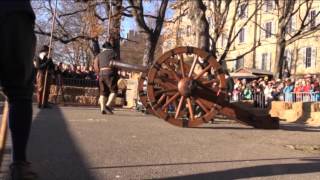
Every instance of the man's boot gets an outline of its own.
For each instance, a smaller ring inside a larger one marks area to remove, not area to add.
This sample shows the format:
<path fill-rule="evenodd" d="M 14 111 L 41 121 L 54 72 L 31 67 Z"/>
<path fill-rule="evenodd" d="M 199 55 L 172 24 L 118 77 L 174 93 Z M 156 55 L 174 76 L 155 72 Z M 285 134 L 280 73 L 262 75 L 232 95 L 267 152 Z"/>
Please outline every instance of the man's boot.
<path fill-rule="evenodd" d="M 101 94 L 99 98 L 100 109 L 102 114 L 106 114 L 106 110 L 105 106 L 106 102 L 105 96 L 101 96 Z"/>
<path fill-rule="evenodd" d="M 113 113 L 111 106 L 112 103 L 116 96 L 116 94 L 115 93 L 111 93 L 108 98 L 108 100 L 106 105 L 106 109 L 110 114 L 114 114 Z"/>

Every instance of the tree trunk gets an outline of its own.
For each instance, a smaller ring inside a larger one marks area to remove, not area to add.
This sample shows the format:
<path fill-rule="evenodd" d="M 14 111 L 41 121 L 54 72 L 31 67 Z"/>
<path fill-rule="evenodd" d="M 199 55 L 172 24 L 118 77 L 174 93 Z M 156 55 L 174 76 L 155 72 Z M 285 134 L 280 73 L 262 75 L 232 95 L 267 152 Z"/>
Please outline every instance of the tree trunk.
<path fill-rule="evenodd" d="M 274 65 L 272 71 L 274 75 L 274 78 L 282 78 L 283 70 L 283 60 L 284 52 L 286 48 L 286 23 L 290 17 L 285 17 L 285 12 L 287 9 L 285 2 L 281 3 L 283 4 L 279 4 L 278 8 L 280 14 L 278 24 L 278 32 L 276 38 L 277 38 L 276 47 L 276 53 Z"/>
<path fill-rule="evenodd" d="M 112 8 L 111 6 L 112 11 L 111 18 L 111 22 L 109 22 L 110 27 L 109 38 L 110 43 L 112 44 L 115 51 L 117 55 L 116 59 L 120 59 L 120 37 L 121 19 L 121 14 L 122 14 L 121 10 L 122 6 L 122 2 L 123 0 L 112 1 Z"/>
<path fill-rule="evenodd" d="M 206 6 L 203 2 L 202 0 L 197 0 L 195 3 L 196 8 L 201 10 L 199 18 L 199 22 L 198 29 L 199 40 L 198 44 L 199 48 L 200 48 L 208 52 L 209 52 L 210 39 L 209 28 L 209 24 L 206 18 L 206 10 L 207 10 Z"/>
<path fill-rule="evenodd" d="M 159 39 L 154 36 L 150 34 L 149 33 L 147 39 L 146 44 L 145 51 L 143 59 L 143 64 L 144 66 L 151 65 L 154 61 L 154 57 L 157 43 Z"/>
<path fill-rule="evenodd" d="M 281 79 L 283 75 L 283 63 L 284 59 L 283 59 L 286 46 L 285 45 L 285 41 L 280 39 L 278 41 L 277 39 L 276 54 L 275 61 L 273 70 L 274 74 L 275 79 L 276 78 L 280 78 Z"/>

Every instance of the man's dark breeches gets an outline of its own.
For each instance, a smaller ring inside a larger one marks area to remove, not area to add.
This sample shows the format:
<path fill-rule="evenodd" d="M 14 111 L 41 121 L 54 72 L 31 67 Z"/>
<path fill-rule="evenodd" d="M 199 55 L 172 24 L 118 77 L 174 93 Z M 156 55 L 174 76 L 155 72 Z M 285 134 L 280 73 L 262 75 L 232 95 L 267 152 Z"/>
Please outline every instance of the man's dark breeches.
<path fill-rule="evenodd" d="M 0 17 L 0 80 L 5 94 L 7 95 L 9 103 L 9 126 L 11 131 L 13 147 L 13 161 L 22 161 L 26 160 L 26 148 L 31 125 L 32 115 L 32 100 L 33 88 L 34 70 L 32 61 L 34 54 L 36 39 L 34 33 L 34 20 L 30 14 L 21 12 L 22 13 L 15 13 L 9 14 L 4 17 Z"/>
<path fill-rule="evenodd" d="M 107 96 L 105 97 L 109 96 L 110 93 L 116 93 L 117 91 L 117 83 L 115 82 L 116 80 L 114 76 L 107 74 L 109 75 L 100 75 L 99 80 L 99 87 L 100 95 Z"/>

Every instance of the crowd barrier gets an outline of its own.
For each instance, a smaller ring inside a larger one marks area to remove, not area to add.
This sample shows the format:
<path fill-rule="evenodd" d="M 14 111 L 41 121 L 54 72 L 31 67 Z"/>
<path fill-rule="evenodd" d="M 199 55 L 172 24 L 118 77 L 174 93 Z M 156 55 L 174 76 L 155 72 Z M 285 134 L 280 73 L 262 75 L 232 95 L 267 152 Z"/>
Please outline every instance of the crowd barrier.
<path fill-rule="evenodd" d="M 264 93 L 255 93 L 248 97 L 242 96 L 244 95 L 240 93 L 238 94 L 232 94 L 234 95 L 230 98 L 230 102 L 232 103 L 235 102 L 248 101 L 252 101 L 254 107 L 263 109 L 267 108 L 270 103 L 270 101 L 265 97 Z"/>
<path fill-rule="evenodd" d="M 240 93 L 239 94 L 235 94 L 230 98 L 230 102 L 251 101 L 253 101 L 254 105 L 254 107 L 261 108 L 266 108 L 270 105 L 271 101 L 275 101 L 273 100 L 279 101 L 292 102 L 290 103 L 297 102 L 320 102 L 320 93 L 318 92 L 289 92 L 291 93 L 287 93 L 281 94 L 279 95 L 278 99 L 274 99 L 266 97 L 264 94 L 265 93 L 256 93 L 251 96 L 252 97 L 247 98 Z"/>
<path fill-rule="evenodd" d="M 97 80 L 85 79 L 66 78 L 63 78 L 61 82 L 62 84 L 62 85 L 66 86 L 70 86 L 85 87 L 96 87 L 98 86 L 98 82 Z M 60 84 L 58 80 L 57 80 L 52 83 L 55 85 Z"/>
<path fill-rule="evenodd" d="M 283 100 L 286 102 L 320 102 L 320 92 L 290 92 L 292 93 L 287 93 L 283 94 Z"/>

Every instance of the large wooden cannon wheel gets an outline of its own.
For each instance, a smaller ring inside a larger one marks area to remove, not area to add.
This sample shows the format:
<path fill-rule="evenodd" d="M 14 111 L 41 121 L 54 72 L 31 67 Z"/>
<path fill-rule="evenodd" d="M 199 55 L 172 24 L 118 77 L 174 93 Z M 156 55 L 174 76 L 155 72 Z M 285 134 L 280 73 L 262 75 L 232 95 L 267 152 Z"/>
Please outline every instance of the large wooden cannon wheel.
<path fill-rule="evenodd" d="M 220 65 L 213 56 L 212 56 L 207 52 L 198 48 L 190 47 L 178 47 L 163 54 L 153 65 L 150 69 L 148 75 L 147 95 L 151 106 L 157 115 L 174 125 L 186 127 L 194 127 L 212 120 L 215 115 L 218 111 L 219 106 L 206 98 L 209 95 L 215 97 L 220 93 L 223 93 L 226 86 L 225 80 L 225 76 Z M 208 78 L 211 72 L 213 75 L 213 79 Z M 215 88 L 212 84 L 216 84 Z"/>
<path fill-rule="evenodd" d="M 151 107 L 147 96 L 147 74 L 145 73 L 141 73 L 141 75 L 138 81 L 138 91 L 139 99 L 142 104 L 146 110 L 146 112 L 147 112 L 156 116 L 157 116 L 157 115 Z"/>

